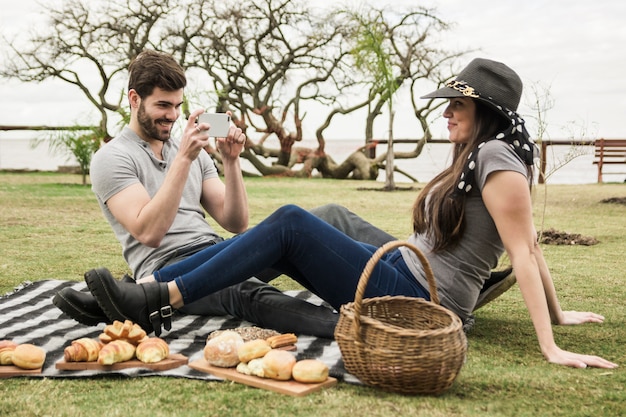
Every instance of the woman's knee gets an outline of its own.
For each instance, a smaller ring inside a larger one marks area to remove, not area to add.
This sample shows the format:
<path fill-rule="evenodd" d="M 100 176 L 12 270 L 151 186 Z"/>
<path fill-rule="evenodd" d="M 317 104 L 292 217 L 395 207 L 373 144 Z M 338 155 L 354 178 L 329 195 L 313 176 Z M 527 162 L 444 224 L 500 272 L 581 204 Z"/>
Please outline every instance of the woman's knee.
<path fill-rule="evenodd" d="M 276 210 L 275 214 L 278 218 L 283 219 L 295 217 L 301 217 L 305 215 L 309 215 L 309 213 L 300 207 L 296 205 L 292 204 L 288 204 L 283 206 Z"/>
<path fill-rule="evenodd" d="M 319 229 L 319 223 L 324 223 L 322 221 L 308 211 L 296 205 L 288 204 L 277 209 L 269 220 L 272 226 L 278 229 L 287 230 L 291 232 L 296 231 L 302 232 L 307 231 L 311 231 L 312 228 L 316 230 Z"/>

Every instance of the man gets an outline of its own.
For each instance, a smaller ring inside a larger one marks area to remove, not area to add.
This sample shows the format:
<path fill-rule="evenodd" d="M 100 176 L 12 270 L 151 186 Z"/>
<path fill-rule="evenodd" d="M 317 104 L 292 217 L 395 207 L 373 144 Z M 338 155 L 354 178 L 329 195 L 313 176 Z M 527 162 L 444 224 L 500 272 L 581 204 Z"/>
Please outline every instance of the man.
<path fill-rule="evenodd" d="M 208 123 L 195 124 L 203 110 L 194 111 L 185 125 L 180 141 L 171 140 L 172 127 L 180 115 L 186 79 L 183 69 L 171 56 L 153 51 L 143 51 L 129 66 L 128 98 L 131 111 L 130 122 L 117 137 L 102 147 L 94 156 L 90 170 L 92 187 L 101 208 L 122 247 L 123 255 L 136 278 L 140 278 L 167 264 L 175 262 L 221 240 L 204 217 L 205 210 L 221 227 L 233 233 L 244 232 L 248 226 L 248 205 L 239 160 L 246 138 L 241 129 L 231 126 L 226 138 L 216 138 L 216 145 L 223 158 L 225 184 L 220 180 L 215 165 L 203 148 L 208 147 L 211 127 Z M 264 282 L 252 278 L 245 282 L 223 290 L 190 304 L 183 312 L 207 315 L 229 315 L 284 332 L 304 333 L 332 339 L 337 316 L 330 308 L 316 306 L 286 295 Z M 126 319 L 123 314 L 105 314 L 90 294 L 67 288 L 54 295 L 53 304 L 78 321 L 88 325 Z M 160 329 L 162 322 L 168 329 L 171 311 L 163 310 L 151 318 L 153 330 Z"/>

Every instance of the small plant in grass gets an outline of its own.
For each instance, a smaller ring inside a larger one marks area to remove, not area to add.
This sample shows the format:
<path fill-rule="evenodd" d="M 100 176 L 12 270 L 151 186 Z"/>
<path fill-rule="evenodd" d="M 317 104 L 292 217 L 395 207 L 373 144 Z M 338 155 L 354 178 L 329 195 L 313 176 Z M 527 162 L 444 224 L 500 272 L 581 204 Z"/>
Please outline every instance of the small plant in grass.
<path fill-rule="evenodd" d="M 589 135 L 588 129 L 583 125 L 578 124 L 571 121 L 567 128 L 571 145 L 567 153 L 558 159 L 553 161 L 553 166 L 547 173 L 541 173 L 544 181 L 544 204 L 541 218 L 540 239 L 542 239 L 545 226 L 545 214 L 547 206 L 547 196 L 548 190 L 547 181 L 552 175 L 575 159 L 587 153 L 585 147 L 576 141 L 580 142 L 585 140 Z M 547 114 L 550 109 L 554 107 L 554 100 L 551 95 L 549 86 L 545 86 L 537 83 L 531 87 L 534 96 L 534 100 L 530 107 L 535 113 L 532 117 L 537 123 L 536 143 L 540 146 L 546 135 L 547 137 Z"/>
<path fill-rule="evenodd" d="M 35 147 L 46 141 L 48 142 L 49 151 L 54 154 L 59 155 L 65 155 L 69 159 L 72 155 L 78 163 L 83 185 L 87 185 L 87 178 L 91 161 L 93 155 L 99 148 L 105 134 L 98 129 L 85 129 L 80 126 L 75 129 L 59 131 L 54 132 L 48 137 L 34 142 Z"/>

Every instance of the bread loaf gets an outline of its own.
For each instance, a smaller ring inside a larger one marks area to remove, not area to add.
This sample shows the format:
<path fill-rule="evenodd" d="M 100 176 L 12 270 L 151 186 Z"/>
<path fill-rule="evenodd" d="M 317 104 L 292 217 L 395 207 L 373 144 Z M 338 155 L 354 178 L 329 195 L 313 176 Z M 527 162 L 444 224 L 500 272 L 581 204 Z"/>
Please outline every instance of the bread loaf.
<path fill-rule="evenodd" d="M 43 349 L 35 345 L 26 343 L 27 344 L 19 344 L 13 352 L 12 361 L 14 365 L 20 368 L 29 370 L 38 369 L 42 367 L 45 361 L 46 353 Z"/>
<path fill-rule="evenodd" d="M 18 345 L 14 342 L 10 340 L 0 340 L 0 365 L 11 365 L 13 364 L 12 360 L 12 356 L 15 349 Z"/>
<path fill-rule="evenodd" d="M 135 355 L 140 362 L 149 363 L 156 363 L 168 357 L 170 352 L 168 344 L 163 339 L 156 337 L 151 337 L 137 345 Z"/>
<path fill-rule="evenodd" d="M 136 347 L 132 344 L 124 340 L 115 340 L 103 346 L 99 353 L 97 363 L 101 365 L 109 365 L 130 360 L 135 356 L 135 351 Z"/>
<path fill-rule="evenodd" d="M 306 383 L 319 383 L 327 380 L 329 370 L 327 364 L 315 359 L 305 359 L 296 362 L 292 369 L 292 376 L 295 381 Z"/>
<path fill-rule="evenodd" d="M 230 367 L 234 367 L 239 363 L 238 348 L 244 343 L 242 338 L 238 333 L 231 331 L 225 331 L 218 336 L 208 340 L 203 351 L 204 356 L 208 363 L 214 366 L 227 368 Z"/>
<path fill-rule="evenodd" d="M 296 361 L 295 356 L 288 351 L 276 349 L 271 349 L 263 358 L 263 369 L 265 377 L 277 380 L 289 380 L 292 376 L 292 369 Z"/>
<path fill-rule="evenodd" d="M 271 349 L 270 345 L 266 340 L 260 339 L 256 339 L 243 343 L 238 349 L 238 358 L 240 362 L 246 363 L 253 359 L 260 358 L 267 354 Z"/>
<path fill-rule="evenodd" d="M 81 338 L 71 342 L 71 344 L 64 349 L 64 358 L 66 362 L 92 362 L 97 360 L 102 346 L 102 343 L 93 339 L 87 338 Z"/>
<path fill-rule="evenodd" d="M 251 340 L 260 339 L 266 339 L 272 336 L 274 336 L 281 334 L 275 330 L 262 328 L 255 326 L 245 326 L 231 329 L 223 330 L 216 330 L 210 333 L 207 338 L 207 341 L 213 338 L 218 336 L 222 333 L 226 331 L 233 331 L 238 333 L 242 338 L 246 342 Z"/>

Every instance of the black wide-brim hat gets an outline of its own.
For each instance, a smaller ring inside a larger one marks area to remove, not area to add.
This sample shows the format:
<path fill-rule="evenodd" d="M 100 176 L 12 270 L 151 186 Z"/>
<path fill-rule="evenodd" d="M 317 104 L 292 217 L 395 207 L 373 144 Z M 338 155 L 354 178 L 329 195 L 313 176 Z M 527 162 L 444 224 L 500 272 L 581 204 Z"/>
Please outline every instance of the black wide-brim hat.
<path fill-rule="evenodd" d="M 472 150 L 467 159 L 454 191 L 455 196 L 463 195 L 473 190 L 476 164 L 478 152 L 485 142 L 496 139 L 504 141 L 509 144 L 524 163 L 528 166 L 532 166 L 538 150 L 524 126 L 525 122 L 516 112 L 521 99 L 523 85 L 519 76 L 509 67 L 499 62 L 481 58 L 476 58 L 467 65 L 454 80 L 449 82 L 443 87 L 421 98 L 439 98 L 470 97 L 485 103 L 512 122 L 511 125 L 491 138 L 485 138 Z"/>
<path fill-rule="evenodd" d="M 519 76 L 510 68 L 502 63 L 482 58 L 475 58 L 458 75 L 455 80 L 449 82 L 443 87 L 420 98 L 440 98 L 471 97 L 485 102 L 506 115 L 511 111 L 516 112 L 521 99 L 523 85 Z"/>

